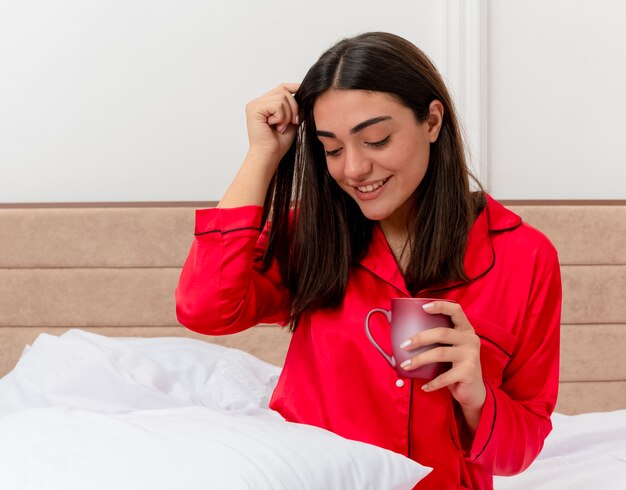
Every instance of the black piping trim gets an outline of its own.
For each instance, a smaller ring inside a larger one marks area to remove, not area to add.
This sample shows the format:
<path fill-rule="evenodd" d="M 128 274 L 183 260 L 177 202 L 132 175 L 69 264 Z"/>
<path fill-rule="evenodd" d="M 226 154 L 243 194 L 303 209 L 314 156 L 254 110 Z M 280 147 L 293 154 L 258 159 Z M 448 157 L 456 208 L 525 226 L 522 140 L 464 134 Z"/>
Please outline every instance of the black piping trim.
<path fill-rule="evenodd" d="M 480 335 L 478 335 L 478 337 L 486 341 L 487 341 L 498 348 L 505 354 L 510 358 L 512 357 L 512 354 L 511 354 L 498 344 L 492 340 L 484 336 Z"/>
<path fill-rule="evenodd" d="M 492 261 L 489 267 L 479 275 L 470 279 L 467 283 L 463 282 L 459 282 L 442 288 L 432 289 L 425 289 L 417 293 L 418 296 L 428 293 L 440 293 L 449 291 L 470 284 L 483 277 L 492 270 L 496 262 L 496 256 L 493 244 L 490 239 L 490 246 L 492 254 Z M 505 232 L 514 230 L 523 224 L 521 217 L 519 222 L 510 227 L 501 229 L 491 229 L 488 225 L 488 234 L 495 233 Z M 512 355 L 503 349 L 498 345 L 493 343 L 498 347 L 509 357 Z M 490 222 L 490 216 L 488 207 L 485 208 L 487 216 L 488 222 Z M 395 285 L 383 279 L 383 281 L 395 288 L 398 289 Z M 359 263 L 358 265 L 369 271 L 369 269 Z M 373 274 L 380 278 L 379 276 L 370 271 Z"/>
<path fill-rule="evenodd" d="M 442 288 L 434 289 L 425 289 L 418 292 L 416 297 L 420 296 L 427 293 L 439 293 L 444 292 L 460 287 L 465 286 L 481 278 L 491 271 L 495 265 L 496 260 L 496 256 L 494 248 L 492 243 L 490 241 L 490 246 L 492 254 L 492 261 L 488 268 L 477 276 L 470 279 L 467 283 L 463 282 L 459 282 Z M 370 270 L 366 267 L 359 263 L 357 265 L 368 271 L 375 276 L 396 289 L 400 290 L 397 286 L 386 280 L 382 278 Z M 411 297 L 411 295 L 407 295 L 407 297 Z"/>
<path fill-rule="evenodd" d="M 463 449 L 458 446 L 453 433 L 451 425 L 449 423 L 449 428 L 450 436 L 455 447 L 459 452 L 464 453 Z M 453 417 L 455 416 L 453 412 Z"/>
<path fill-rule="evenodd" d="M 242 228 L 237 228 L 223 231 L 219 229 L 216 229 L 194 234 L 196 236 L 204 235 L 214 233 L 220 233 L 223 235 L 233 232 L 245 230 L 251 230 L 260 231 L 260 227 L 240 227 Z"/>
<path fill-rule="evenodd" d="M 418 295 L 422 295 L 428 293 L 437 293 L 449 291 L 456 288 L 468 285 L 474 282 L 483 277 L 492 270 L 495 265 L 496 261 L 496 256 L 494 248 L 492 243 L 490 241 L 490 246 L 492 253 L 492 261 L 488 268 L 477 276 L 470 279 L 467 283 L 463 282 L 456 283 L 446 287 L 437 289 L 426 289 L 419 292 Z"/>
<path fill-rule="evenodd" d="M 498 228 L 491 228 L 491 219 L 489 209 L 487 205 L 486 208 L 486 213 L 488 221 L 488 229 L 489 233 L 494 232 L 502 232 L 511 231 L 517 228 L 522 225 L 524 219 L 516 215 L 519 219 L 519 221 L 511 226 L 510 227 L 497 229 Z"/>
<path fill-rule="evenodd" d="M 412 433 L 411 428 L 412 416 L 413 394 L 413 387 L 414 385 L 412 377 L 410 380 L 410 398 L 409 403 L 408 426 L 408 435 L 407 440 L 408 438 L 407 449 L 407 456 L 410 460 L 411 456 L 411 437 Z"/>
<path fill-rule="evenodd" d="M 514 225 L 511 226 L 506 228 L 494 229 L 489 229 L 490 233 L 494 232 L 496 233 L 512 231 L 519 227 L 524 223 L 522 219 L 520 217 L 520 221 Z"/>
<path fill-rule="evenodd" d="M 378 275 L 374 272 L 360 263 L 356 264 L 356 266 L 361 268 L 368 272 L 372 275 L 381 280 L 395 289 L 401 292 L 404 296 L 409 298 L 411 297 L 410 293 L 408 294 L 397 286 Z"/>
<path fill-rule="evenodd" d="M 488 386 L 493 398 L 494 402 L 494 412 L 492 424 L 489 436 L 485 444 L 480 452 L 476 457 L 471 460 L 476 461 L 483 453 L 486 449 L 493 435 L 497 416 L 497 401 L 493 389 L 489 383 L 484 383 Z"/>
<path fill-rule="evenodd" d="M 437 289 L 426 289 L 417 293 L 420 295 L 427 293 L 439 293 L 447 291 L 470 284 L 483 277 L 492 270 L 496 262 L 496 256 L 494 246 L 490 239 L 489 242 L 492 254 L 492 261 L 489 267 L 476 277 L 469 279 L 468 283 L 462 282 L 456 283 L 446 287 Z M 489 236 L 493 232 L 501 232 L 513 230 L 522 225 L 522 221 L 520 217 L 520 222 L 512 226 L 512 227 L 499 230 L 492 230 L 490 224 L 491 222 L 489 208 L 485 207 L 488 225 L 487 230 Z"/>

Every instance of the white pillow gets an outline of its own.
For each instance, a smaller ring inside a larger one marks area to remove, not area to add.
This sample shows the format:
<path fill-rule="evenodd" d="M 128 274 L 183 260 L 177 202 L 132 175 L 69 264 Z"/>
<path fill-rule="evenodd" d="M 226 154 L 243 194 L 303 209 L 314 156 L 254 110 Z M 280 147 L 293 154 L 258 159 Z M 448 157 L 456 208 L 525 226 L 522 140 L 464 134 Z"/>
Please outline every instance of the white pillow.
<path fill-rule="evenodd" d="M 3 487 L 23 490 L 122 489 L 148 488 L 152 490 L 205 489 L 279 489 L 410 489 L 431 470 L 403 456 L 375 446 L 348 440 L 316 427 L 285 422 L 279 415 L 266 407 L 267 395 L 273 388 L 279 369 L 242 352 L 190 339 L 112 339 L 74 330 L 61 337 L 41 336 L 25 354 L 14 371 L 0 381 L 0 481 Z"/>
<path fill-rule="evenodd" d="M 59 337 L 41 333 L 31 347 L 26 348 L 16 367 L 0 381 L 0 415 L 24 408 L 55 406 L 90 410 L 102 413 L 122 413 L 142 409 L 169 408 L 196 405 L 228 410 L 266 405 L 281 370 L 245 352 L 197 340 L 184 338 L 109 338 L 74 328 Z"/>

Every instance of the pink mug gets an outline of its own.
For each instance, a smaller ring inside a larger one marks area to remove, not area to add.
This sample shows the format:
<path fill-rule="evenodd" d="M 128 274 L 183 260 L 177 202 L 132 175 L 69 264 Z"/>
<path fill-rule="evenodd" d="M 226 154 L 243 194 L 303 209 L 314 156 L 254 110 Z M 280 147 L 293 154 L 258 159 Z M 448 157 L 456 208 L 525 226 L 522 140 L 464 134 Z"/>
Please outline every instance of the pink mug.
<path fill-rule="evenodd" d="M 403 342 L 418 333 L 431 328 L 440 327 L 455 327 L 449 316 L 441 314 L 430 314 L 423 310 L 423 305 L 435 301 L 450 301 L 446 300 L 423 298 L 392 298 L 391 303 L 391 310 L 380 308 L 375 308 L 368 312 L 365 319 L 365 331 L 368 338 L 373 345 L 395 370 L 400 377 L 409 378 L 415 378 L 432 379 L 444 371 L 449 367 L 448 363 L 431 363 L 409 371 L 405 370 L 400 366 L 404 361 L 413 357 L 420 353 L 443 344 L 433 344 L 413 350 L 405 350 L 399 347 Z M 387 354 L 374 339 L 369 329 L 369 318 L 376 313 L 380 313 L 385 316 L 391 327 L 391 335 L 392 355 Z"/>

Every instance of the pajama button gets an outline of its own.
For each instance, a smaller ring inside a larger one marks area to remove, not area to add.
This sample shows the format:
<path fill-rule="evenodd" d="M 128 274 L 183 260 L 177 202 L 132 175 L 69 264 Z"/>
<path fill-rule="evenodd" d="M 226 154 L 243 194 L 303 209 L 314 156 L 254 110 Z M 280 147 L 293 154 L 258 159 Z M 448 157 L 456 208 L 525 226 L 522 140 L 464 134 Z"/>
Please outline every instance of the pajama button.
<path fill-rule="evenodd" d="M 404 385 L 405 384 L 403 380 L 402 379 L 398 379 L 395 384 L 398 388 L 402 388 Z"/>

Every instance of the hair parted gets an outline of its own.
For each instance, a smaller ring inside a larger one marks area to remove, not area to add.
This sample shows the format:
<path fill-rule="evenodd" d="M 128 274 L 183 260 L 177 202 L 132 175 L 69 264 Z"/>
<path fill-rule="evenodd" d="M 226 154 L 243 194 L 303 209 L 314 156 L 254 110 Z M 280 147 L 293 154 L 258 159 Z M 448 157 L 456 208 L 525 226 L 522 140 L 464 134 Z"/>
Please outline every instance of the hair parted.
<path fill-rule="evenodd" d="M 317 137 L 313 109 L 318 98 L 329 89 L 357 89 L 391 94 L 413 111 L 417 120 L 421 123 L 428 118 L 430 102 L 438 99 L 444 107 L 442 126 L 436 142 L 431 144 L 429 164 L 425 175 L 413 196 L 413 210 L 408 224 L 410 257 L 404 276 L 409 290 L 413 295 L 426 288 L 435 288 L 451 281 L 467 281 L 464 271 L 464 256 L 469 230 L 485 201 L 483 192 L 472 193 L 461 132 L 452 101 L 444 82 L 434 65 L 424 53 L 407 40 L 389 33 L 371 32 L 342 40 L 326 51 L 308 71 L 295 95 L 299 107 L 301 124 L 294 142 L 281 161 L 269 187 L 264 207 L 262 224 L 271 221 L 268 244 L 263 261 L 267 269 L 275 259 L 291 296 L 291 329 L 295 330 L 303 313 L 310 308 L 334 307 L 340 304 L 345 294 L 349 270 L 363 258 L 370 244 L 375 223 L 364 216 L 355 201 L 342 190 L 328 172 L 323 146 Z"/>

